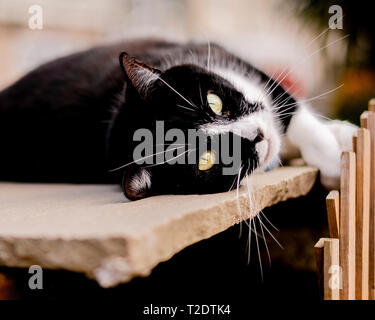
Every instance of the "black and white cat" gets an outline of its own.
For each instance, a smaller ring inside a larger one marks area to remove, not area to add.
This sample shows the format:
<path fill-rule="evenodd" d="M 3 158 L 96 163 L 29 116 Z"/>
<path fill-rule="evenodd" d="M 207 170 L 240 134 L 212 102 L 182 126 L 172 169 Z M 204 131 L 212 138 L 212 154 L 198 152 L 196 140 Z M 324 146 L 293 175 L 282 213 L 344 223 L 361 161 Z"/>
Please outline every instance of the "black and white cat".
<path fill-rule="evenodd" d="M 267 168 L 280 156 L 294 149 L 300 152 L 307 164 L 320 168 L 322 183 L 330 188 L 338 185 L 340 172 L 340 156 L 342 151 L 351 149 L 351 143 L 356 127 L 348 123 L 339 121 L 323 121 L 312 113 L 307 106 L 297 101 L 275 81 L 259 70 L 217 45 L 181 44 L 157 40 L 134 40 L 113 45 L 100 47 L 58 59 L 37 68 L 0 93 L 0 179 L 18 181 L 75 182 L 92 182 L 99 183 L 121 181 L 125 195 L 131 199 L 166 193 L 209 193 L 229 190 L 239 174 L 241 179 L 244 174 Z M 140 128 L 147 128 L 154 133 L 156 121 L 163 121 L 165 130 L 177 128 L 187 133 L 188 129 L 199 129 L 213 136 L 229 134 L 241 135 L 241 168 L 235 175 L 222 175 L 221 162 L 208 166 L 200 166 L 199 159 L 196 164 L 176 164 L 162 163 L 152 166 L 134 164 L 133 151 L 139 142 L 133 140 L 134 132 Z M 114 168 L 120 168 L 110 174 L 108 170 Z"/>

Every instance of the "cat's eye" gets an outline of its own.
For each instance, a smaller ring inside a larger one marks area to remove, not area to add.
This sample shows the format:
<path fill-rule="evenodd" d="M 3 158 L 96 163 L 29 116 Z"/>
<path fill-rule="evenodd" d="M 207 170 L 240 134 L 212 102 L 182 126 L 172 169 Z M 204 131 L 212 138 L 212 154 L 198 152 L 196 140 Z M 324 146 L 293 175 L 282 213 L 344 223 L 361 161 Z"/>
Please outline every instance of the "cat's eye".
<path fill-rule="evenodd" d="M 207 101 L 211 109 L 215 114 L 220 115 L 222 114 L 223 103 L 219 96 L 218 96 L 210 91 L 208 91 L 207 96 Z"/>
<path fill-rule="evenodd" d="M 204 171 L 208 170 L 213 167 L 214 164 L 216 159 L 215 153 L 209 150 L 207 150 L 201 155 L 199 159 L 199 163 L 198 167 L 200 171 Z"/>

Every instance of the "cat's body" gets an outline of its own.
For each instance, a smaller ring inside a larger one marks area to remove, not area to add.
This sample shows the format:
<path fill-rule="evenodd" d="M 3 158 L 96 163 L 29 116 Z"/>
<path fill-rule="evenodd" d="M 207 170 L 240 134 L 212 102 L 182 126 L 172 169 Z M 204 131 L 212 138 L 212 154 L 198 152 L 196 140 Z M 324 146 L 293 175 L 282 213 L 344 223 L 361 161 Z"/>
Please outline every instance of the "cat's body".
<path fill-rule="evenodd" d="M 133 161 L 133 151 L 136 145 L 132 135 L 138 128 L 149 128 L 153 133 L 155 121 L 164 120 L 166 128 L 177 128 L 186 131 L 190 128 L 200 129 L 212 134 L 219 135 L 240 130 L 243 149 L 248 150 L 244 165 L 249 173 L 259 167 L 264 168 L 277 158 L 281 147 L 281 136 L 285 134 L 290 144 L 301 152 L 306 162 L 319 167 L 327 184 L 336 184 L 339 176 L 339 163 L 341 151 L 349 146 L 355 128 L 342 122 L 323 123 L 265 74 L 220 47 L 190 44 L 186 45 L 154 40 L 139 40 L 101 47 L 62 58 L 43 65 L 0 93 L 0 180 L 74 182 L 114 182 L 120 179 L 116 173 L 108 174 L 108 169 L 116 168 Z M 125 173 L 125 194 L 131 198 L 163 193 L 194 193 L 224 191 L 233 184 L 233 177 L 223 177 L 216 166 L 207 172 L 198 170 L 196 165 L 162 165 L 150 167 L 138 167 Z M 225 108 L 216 115 L 207 106 L 206 97 L 212 90 L 222 98 Z M 119 65 L 119 54 L 124 51 L 128 53 L 121 56 Z"/>
<path fill-rule="evenodd" d="M 118 55 L 126 48 L 130 54 L 141 55 L 151 48 L 165 44 L 157 42 L 138 43 L 138 42 L 96 48 L 61 58 L 41 66 L 27 75 L 11 86 L 0 93 L 0 140 L 1 160 L 0 179 L 18 180 L 23 181 L 101 182 L 113 180 L 107 171 L 108 167 L 106 160 L 106 137 L 113 109 L 119 107 L 119 100 L 123 100 L 122 91 L 124 84 L 124 76 L 119 64 Z"/>

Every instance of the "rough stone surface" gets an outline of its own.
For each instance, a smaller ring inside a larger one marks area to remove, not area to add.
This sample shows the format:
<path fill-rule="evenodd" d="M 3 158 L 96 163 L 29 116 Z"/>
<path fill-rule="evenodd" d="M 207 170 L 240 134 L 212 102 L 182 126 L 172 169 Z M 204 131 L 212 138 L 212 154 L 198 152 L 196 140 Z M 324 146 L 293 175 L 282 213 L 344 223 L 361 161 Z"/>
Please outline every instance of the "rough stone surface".
<path fill-rule="evenodd" d="M 309 192 L 315 182 L 317 169 L 309 167 L 284 167 L 265 173 L 257 174 L 250 179 L 250 188 L 244 185 L 237 191 L 210 195 L 158 196 L 134 202 L 126 202 L 117 186 L 111 185 L 26 184 L 10 183 L 0 183 L 0 265 L 14 267 L 28 267 L 34 264 L 40 265 L 44 268 L 61 269 L 85 273 L 89 277 L 96 279 L 101 286 L 107 287 L 128 281 L 136 276 L 147 276 L 157 264 L 170 258 L 185 247 L 223 231 L 244 219 L 254 216 L 263 208 L 293 197 L 298 197 Z M 251 199 L 249 207 L 249 193 Z"/>

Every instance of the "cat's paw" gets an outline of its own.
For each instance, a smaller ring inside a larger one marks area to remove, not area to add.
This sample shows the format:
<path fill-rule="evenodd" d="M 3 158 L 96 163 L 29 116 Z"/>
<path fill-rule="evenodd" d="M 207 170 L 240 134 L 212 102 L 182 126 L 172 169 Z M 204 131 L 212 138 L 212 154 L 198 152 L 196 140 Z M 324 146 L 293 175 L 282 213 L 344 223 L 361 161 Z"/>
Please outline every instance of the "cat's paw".
<path fill-rule="evenodd" d="M 353 149 L 353 136 L 357 133 L 358 127 L 346 121 L 333 120 L 327 123 L 327 125 L 330 131 L 332 132 L 336 139 L 340 147 L 341 151 L 352 151 Z"/>
<path fill-rule="evenodd" d="M 336 190 L 340 188 L 340 174 L 338 174 L 334 176 L 330 176 L 322 173 L 322 170 L 320 173 L 320 182 L 323 187 L 327 190 Z"/>
<path fill-rule="evenodd" d="M 341 160 L 341 156 L 342 152 L 347 151 L 353 151 L 353 136 L 357 133 L 358 127 L 346 121 L 341 121 L 335 120 L 327 123 L 327 126 L 329 130 L 334 136 L 338 146 L 338 158 Z M 342 161 L 337 161 L 335 165 L 329 164 L 325 164 L 320 170 L 320 179 L 321 183 L 326 189 L 330 190 L 335 189 L 340 189 L 341 163 Z"/>
<path fill-rule="evenodd" d="M 342 121 L 323 121 L 317 117 L 305 106 L 301 106 L 299 110 L 293 117 L 289 125 L 286 136 L 289 141 L 294 147 L 298 148 L 305 162 L 309 165 L 317 167 L 320 170 L 321 184 L 328 189 L 334 189 L 339 188 L 340 183 L 341 165 L 341 156 L 342 152 L 352 150 L 352 143 L 353 137 L 356 133 L 358 128 L 350 123 Z"/>

